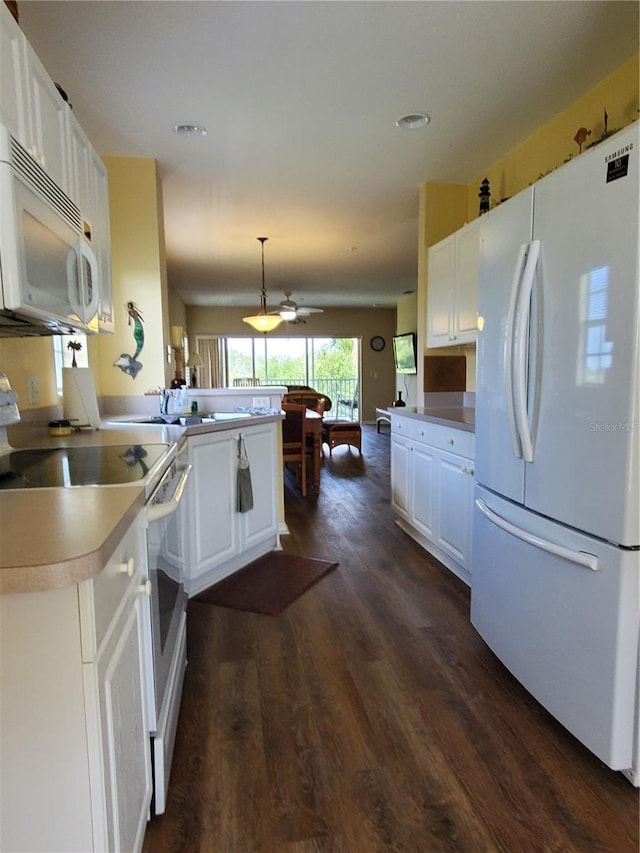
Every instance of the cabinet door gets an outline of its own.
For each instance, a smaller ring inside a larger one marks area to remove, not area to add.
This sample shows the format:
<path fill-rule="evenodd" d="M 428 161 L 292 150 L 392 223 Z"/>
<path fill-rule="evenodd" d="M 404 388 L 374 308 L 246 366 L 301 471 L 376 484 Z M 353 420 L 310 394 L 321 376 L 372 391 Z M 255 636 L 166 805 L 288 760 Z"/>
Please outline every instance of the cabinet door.
<path fill-rule="evenodd" d="M 275 424 L 267 424 L 262 427 L 255 427 L 243 434 L 250 466 L 254 504 L 252 509 L 245 513 L 240 514 L 241 534 L 241 548 L 248 549 L 277 534 L 278 521 L 277 514 L 278 505 L 277 496 L 277 445 Z"/>
<path fill-rule="evenodd" d="M 26 85 L 25 50 L 25 38 L 17 23 L 4 4 L 0 3 L 0 121 L 26 149 L 31 145 L 31 132 L 28 89 Z"/>
<path fill-rule="evenodd" d="M 188 579 L 193 580 L 238 553 L 240 547 L 235 505 L 236 447 L 231 434 L 225 432 L 189 438 L 190 460 L 193 465 L 192 477 L 193 485 L 188 502 L 190 521 L 190 554 L 187 564 Z"/>
<path fill-rule="evenodd" d="M 432 539 L 434 537 L 435 471 L 434 450 L 427 445 L 413 443 L 410 462 L 411 468 L 411 520 L 414 526 L 427 537 Z"/>
<path fill-rule="evenodd" d="M 69 172 L 67 134 L 68 130 L 67 122 L 69 107 L 60 94 L 33 50 L 27 46 L 26 55 L 28 83 L 29 87 L 32 113 L 33 144 L 35 148 L 35 158 L 55 183 L 68 195 L 71 191 Z"/>
<path fill-rule="evenodd" d="M 476 341 L 477 332 L 477 294 L 479 263 L 479 220 L 462 228 L 456 235 L 455 300 L 453 331 L 452 337 L 455 344 L 463 344 Z"/>
<path fill-rule="evenodd" d="M 471 522 L 473 506 L 473 472 L 472 463 L 461 457 L 439 452 L 437 461 L 438 471 L 438 511 L 436 543 L 465 569 L 469 569 Z"/>
<path fill-rule="evenodd" d="M 451 344 L 455 274 L 455 236 L 452 235 L 429 249 L 428 258 L 427 325 L 427 347 L 447 346 Z"/>
<path fill-rule="evenodd" d="M 392 434 L 390 444 L 391 484 L 391 505 L 396 512 L 405 518 L 409 518 L 410 496 L 410 479 L 411 443 L 406 439 Z"/>
<path fill-rule="evenodd" d="M 133 586 L 133 599 L 112 634 L 97 664 L 101 735 L 103 748 L 106 818 L 109 850 L 136 851 L 141 849 L 152 795 L 150 744 L 144 689 L 144 644 L 141 593 Z"/>
<path fill-rule="evenodd" d="M 92 244 L 98 261 L 100 294 L 98 316 L 99 332 L 114 332 L 113 292 L 112 288 L 111 265 L 110 218 L 108 180 L 107 168 L 97 153 L 92 147 L 90 154 L 90 170 L 92 201 L 91 217 L 92 233 Z"/>

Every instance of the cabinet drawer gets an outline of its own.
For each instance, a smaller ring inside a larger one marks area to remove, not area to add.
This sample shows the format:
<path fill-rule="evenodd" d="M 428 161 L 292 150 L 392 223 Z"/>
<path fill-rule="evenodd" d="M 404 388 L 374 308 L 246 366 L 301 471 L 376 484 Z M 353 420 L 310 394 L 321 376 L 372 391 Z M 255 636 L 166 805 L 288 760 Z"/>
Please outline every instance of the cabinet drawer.
<path fill-rule="evenodd" d="M 391 433 L 397 435 L 401 435 L 407 438 L 412 438 L 414 435 L 416 426 L 419 422 L 416 419 L 398 415 L 391 413 L 390 417 L 391 423 Z"/>
<path fill-rule="evenodd" d="M 106 565 L 100 574 L 83 582 L 79 587 L 81 616 L 82 656 L 84 662 L 90 662 L 94 660 L 132 584 L 139 585 L 146 574 L 146 565 L 144 565 L 144 534 L 139 523 L 134 523 L 117 547 Z"/>
<path fill-rule="evenodd" d="M 474 433 L 456 428 L 428 422 L 416 421 L 417 426 L 413 438 L 418 441 L 424 442 L 436 448 L 473 460 L 475 459 L 475 437 Z"/>

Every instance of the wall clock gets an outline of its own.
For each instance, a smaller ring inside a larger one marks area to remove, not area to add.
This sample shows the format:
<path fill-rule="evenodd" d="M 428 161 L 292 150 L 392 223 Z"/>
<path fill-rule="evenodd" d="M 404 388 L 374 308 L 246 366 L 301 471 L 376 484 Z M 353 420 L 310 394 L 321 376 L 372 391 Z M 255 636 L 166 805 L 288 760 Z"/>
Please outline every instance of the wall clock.
<path fill-rule="evenodd" d="M 382 351 L 386 345 L 383 337 L 379 336 L 375 336 L 371 338 L 370 343 L 371 348 L 375 351 Z"/>

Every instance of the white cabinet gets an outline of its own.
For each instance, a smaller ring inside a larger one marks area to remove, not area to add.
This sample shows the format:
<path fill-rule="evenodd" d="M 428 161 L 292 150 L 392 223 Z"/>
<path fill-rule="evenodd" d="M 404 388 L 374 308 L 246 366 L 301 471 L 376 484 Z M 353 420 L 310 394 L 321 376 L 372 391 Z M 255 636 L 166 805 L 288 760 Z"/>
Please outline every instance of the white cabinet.
<path fill-rule="evenodd" d="M 33 50 L 27 45 L 26 52 L 26 79 L 31 107 L 31 136 L 23 145 L 51 178 L 64 192 L 70 195 L 70 183 L 67 134 L 68 132 L 67 121 L 70 108 L 63 99 L 44 67 Z"/>
<path fill-rule="evenodd" d="M 392 413 L 391 456 L 391 505 L 400 518 L 399 525 L 451 570 L 468 583 L 470 579 L 471 527 L 473 505 L 474 435 L 470 432 Z"/>
<path fill-rule="evenodd" d="M 427 347 L 438 347 L 467 344 L 475 341 L 477 332 L 477 287 L 479 263 L 479 221 L 476 220 L 430 248 L 428 255 L 427 338 Z"/>
<path fill-rule="evenodd" d="M 110 219 L 108 175 L 106 166 L 93 147 L 90 153 L 90 168 L 92 192 L 92 208 L 90 212 L 91 222 L 92 244 L 97 258 L 99 274 L 99 294 L 98 323 L 100 332 L 114 333 L 114 317 L 111 257 Z"/>
<path fill-rule="evenodd" d="M 68 155 L 68 130 L 67 121 L 70 110 L 13 17 L 3 2 L 0 6 L 0 115 L 2 122 L 23 147 L 65 193 L 70 194 L 70 177 Z"/>
<path fill-rule="evenodd" d="M 435 538 L 436 544 L 466 571 L 470 571 L 471 535 L 473 499 L 473 463 L 470 459 L 439 451 L 436 457 L 438 492 L 438 523 Z"/>
<path fill-rule="evenodd" d="M 20 140 L 30 139 L 30 104 L 26 85 L 25 54 L 26 41 L 20 27 L 4 4 L 0 2 L 0 122 L 7 127 L 14 136 Z"/>
<path fill-rule="evenodd" d="M 246 427 L 241 430 L 226 430 L 189 437 L 189 459 L 193 469 L 187 503 L 188 532 L 185 587 L 192 596 L 278 545 L 278 447 L 276 430 L 280 428 L 279 421 Z M 244 438 L 250 465 L 254 505 L 248 512 L 241 513 L 236 510 L 237 444 L 240 433 Z"/>
<path fill-rule="evenodd" d="M 97 318 L 99 332 L 114 332 L 110 248 L 110 231 L 108 177 L 106 167 L 86 136 L 74 115 L 70 113 L 68 117 L 69 123 L 70 183 L 69 195 L 80 209 L 85 237 L 89 240 L 96 258 L 99 276 L 99 304 Z"/>
<path fill-rule="evenodd" d="M 0 787 L 0 849 L 15 851 L 140 851 L 151 801 L 151 765 L 145 690 L 142 611 L 146 565 L 144 532 L 137 521 L 125 536 L 102 573 L 95 578 L 56 590 L 0 596 L 0 642 L 2 647 L 0 737 Z"/>

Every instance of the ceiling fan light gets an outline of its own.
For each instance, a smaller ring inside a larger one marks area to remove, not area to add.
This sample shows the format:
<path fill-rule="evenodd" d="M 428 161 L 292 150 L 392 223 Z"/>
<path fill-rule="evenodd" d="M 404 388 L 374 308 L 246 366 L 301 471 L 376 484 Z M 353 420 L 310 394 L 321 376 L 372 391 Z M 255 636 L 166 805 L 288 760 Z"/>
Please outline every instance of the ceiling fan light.
<path fill-rule="evenodd" d="M 295 309 L 285 308 L 278 313 L 281 319 L 288 322 L 293 321 L 296 319 L 297 314 Z"/>

